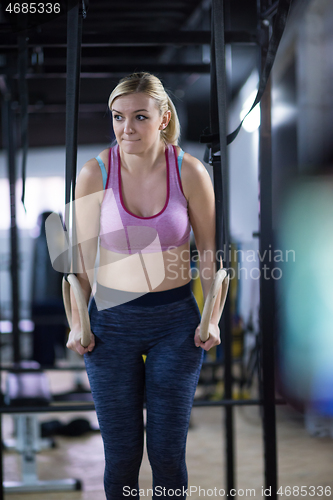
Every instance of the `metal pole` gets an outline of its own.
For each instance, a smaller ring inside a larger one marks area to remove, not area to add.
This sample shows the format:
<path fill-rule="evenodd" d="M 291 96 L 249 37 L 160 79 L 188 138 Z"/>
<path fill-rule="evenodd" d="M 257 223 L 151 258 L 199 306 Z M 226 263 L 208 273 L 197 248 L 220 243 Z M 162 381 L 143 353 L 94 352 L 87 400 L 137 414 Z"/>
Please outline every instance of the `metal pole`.
<path fill-rule="evenodd" d="M 75 199 L 75 187 L 77 168 L 77 146 L 78 124 L 79 99 L 80 81 L 81 52 L 82 30 L 82 15 L 80 12 L 80 0 L 75 0 L 72 7 L 67 14 L 67 58 L 66 62 L 67 66 L 66 97 L 66 171 L 65 204 L 65 221 L 66 229 L 72 236 L 72 244 L 70 252 L 72 271 L 77 273 L 77 253 L 74 249 L 76 245 L 75 214 L 75 203 L 72 203 L 72 212 L 70 215 L 70 202 Z"/>
<path fill-rule="evenodd" d="M 227 133 L 227 87 L 225 62 L 224 15 L 224 0 L 214 0 L 212 11 L 212 45 L 211 64 L 212 68 L 211 81 L 211 92 L 217 95 L 218 113 L 218 123 L 216 123 L 216 110 L 212 110 L 211 133 L 219 132 L 220 156 L 213 157 L 213 165 L 216 214 L 216 251 L 219 256 L 224 242 L 224 264 L 228 269 L 229 265 L 229 221 L 228 178 L 227 145 L 226 141 Z M 220 323 L 224 353 L 224 399 L 232 400 L 232 336 L 230 314 L 230 302 L 227 298 L 222 319 Z M 224 428 L 226 448 L 226 484 L 228 495 L 235 487 L 234 460 L 234 441 L 233 406 L 225 406 L 225 417 Z M 221 264 L 217 261 L 218 269 Z M 213 129 L 218 126 L 218 131 Z"/>
<path fill-rule="evenodd" d="M 18 249 L 18 238 L 16 222 L 16 201 L 15 196 L 16 192 L 15 188 L 16 180 L 15 149 L 15 123 L 14 112 L 12 108 L 12 95 L 10 87 L 11 79 L 7 77 L 7 88 L 4 96 L 2 110 L 2 118 L 3 140 L 4 146 L 7 152 L 7 158 L 8 174 L 10 193 L 10 246 L 11 258 L 10 262 L 11 284 L 12 320 L 13 352 L 13 359 L 15 363 L 21 361 L 20 342 L 19 319 L 19 272 Z"/>
<path fill-rule="evenodd" d="M 262 380 L 263 414 L 264 459 L 265 467 L 265 487 L 270 489 L 270 499 L 277 499 L 277 459 L 276 436 L 275 395 L 275 388 L 274 365 L 275 361 L 274 348 L 274 338 L 275 294 L 274 279 L 272 275 L 273 264 L 270 257 L 274 251 L 272 209 L 272 165 L 271 142 L 271 83 L 269 79 L 261 101 L 261 123 L 259 137 L 259 190 L 260 206 L 259 213 L 260 239 L 259 248 L 261 257 L 265 256 L 260 265 L 260 325 L 262 349 Z M 263 20 L 261 27 L 263 38 L 263 43 L 261 49 L 261 67 L 266 56 L 269 38 L 269 24 Z M 269 7 L 268 2 L 264 1 L 260 7 L 265 10 Z"/>

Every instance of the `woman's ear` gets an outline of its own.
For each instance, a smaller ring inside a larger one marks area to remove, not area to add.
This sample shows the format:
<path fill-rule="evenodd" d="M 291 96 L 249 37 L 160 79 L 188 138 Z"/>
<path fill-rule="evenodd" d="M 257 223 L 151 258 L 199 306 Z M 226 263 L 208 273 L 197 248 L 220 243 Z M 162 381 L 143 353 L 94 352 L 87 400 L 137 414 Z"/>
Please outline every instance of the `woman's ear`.
<path fill-rule="evenodd" d="M 171 118 L 171 112 L 172 111 L 168 110 L 164 113 L 162 120 L 162 122 L 159 128 L 160 130 L 164 130 L 167 126 L 168 125 Z"/>

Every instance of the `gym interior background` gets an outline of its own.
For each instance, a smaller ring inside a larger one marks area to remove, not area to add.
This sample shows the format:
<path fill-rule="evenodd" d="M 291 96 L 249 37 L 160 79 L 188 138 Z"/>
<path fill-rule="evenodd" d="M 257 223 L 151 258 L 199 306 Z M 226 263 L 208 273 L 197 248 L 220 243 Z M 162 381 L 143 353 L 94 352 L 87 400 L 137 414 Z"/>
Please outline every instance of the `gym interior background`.
<path fill-rule="evenodd" d="M 332 488 L 333 386 L 332 298 L 333 142 L 333 6 L 331 0 L 294 0 L 271 73 L 272 212 L 274 244 L 271 248 L 276 292 L 276 329 L 272 338 L 276 346 L 276 396 L 288 403 L 276 406 L 277 418 L 278 484 L 290 488 L 305 486 L 306 497 L 314 496 L 309 488 Z M 28 90 L 28 149 L 25 188 L 25 210 L 21 202 L 22 125 L 18 67 L 18 37 L 4 12 L 0 11 L 0 81 L 2 116 L 0 140 L 0 233 L 1 363 L 6 366 L 13 361 L 10 247 L 10 196 L 6 150 L 7 124 L 3 116 L 9 81 L 11 86 L 16 174 L 16 218 L 18 233 L 19 324 L 22 359 L 35 359 L 43 365 L 74 367 L 81 362 L 63 349 L 66 333 L 63 320 L 53 333 L 53 348 L 48 340 L 43 356 L 36 347 L 41 322 L 37 306 L 49 295 L 50 300 L 61 297 L 60 282 L 49 270 L 45 260 L 40 216 L 44 212 L 63 212 L 65 202 L 66 14 L 29 30 L 26 82 Z M 83 23 L 77 169 L 111 143 L 112 135 L 111 122 L 107 107 L 108 97 L 120 77 L 134 71 L 146 70 L 159 76 L 173 97 L 182 125 L 181 147 L 203 161 L 205 149 L 199 138 L 209 127 L 211 54 L 210 50 L 211 0 L 172 1 L 166 4 L 148 0 L 142 2 L 98 0 L 89 4 Z M 260 396 L 260 289 L 258 276 L 260 268 L 259 236 L 259 151 L 260 109 L 259 104 L 247 118 L 237 138 L 228 148 L 230 236 L 238 260 L 232 262 L 236 271 L 231 290 L 233 318 L 233 395 L 234 399 Z M 273 19 L 277 2 L 266 2 L 266 10 L 273 14 L 261 20 L 258 11 L 264 3 L 253 0 L 225 1 L 226 59 L 228 132 L 235 129 L 255 99 L 260 73 L 260 25 Z M 98 432 L 72 438 L 56 437 L 56 448 L 43 450 L 38 456 L 41 477 L 59 478 L 66 474 L 61 460 L 65 455 L 66 467 L 83 482 L 83 492 L 49 493 L 48 498 L 96 498 L 103 498 L 101 475 L 103 453 Z M 190 484 L 208 488 L 223 487 L 224 468 L 222 420 L 223 408 L 194 407 L 188 452 Z M 263 481 L 262 435 L 259 409 L 238 407 L 235 414 L 237 488 L 255 488 L 259 498 Z M 223 398 L 223 345 L 207 357 L 198 388 L 197 400 L 211 401 Z M 52 390 L 59 393 L 72 392 L 86 398 L 87 382 L 83 373 L 49 370 L 48 375 Z M 6 448 L 6 441 L 13 431 L 12 417 L 6 414 L 3 418 L 4 480 L 19 480 L 20 470 L 17 454 Z M 92 446 L 95 460 L 94 473 L 84 474 L 80 468 L 85 466 L 81 453 Z M 55 414 L 63 423 L 83 415 L 96 428 L 93 413 Z M 10 498 L 46 498 L 40 493 L 31 495 L 10 493 Z M 6 372 L 2 373 L 2 391 L 6 392 Z M 143 464 L 142 481 L 150 484 Z M 50 415 L 43 414 L 39 421 L 50 421 Z M 45 290 L 36 288 L 36 281 L 45 284 Z M 212 166 L 204 164 L 213 178 Z"/>

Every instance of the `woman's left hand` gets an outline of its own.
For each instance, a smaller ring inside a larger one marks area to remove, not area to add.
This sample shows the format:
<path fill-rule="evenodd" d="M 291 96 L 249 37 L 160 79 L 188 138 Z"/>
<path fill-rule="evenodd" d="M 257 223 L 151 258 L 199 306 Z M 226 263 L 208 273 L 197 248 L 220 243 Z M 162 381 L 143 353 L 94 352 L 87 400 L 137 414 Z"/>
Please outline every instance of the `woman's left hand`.
<path fill-rule="evenodd" d="M 215 323 L 209 323 L 208 331 L 209 333 L 209 337 L 206 342 L 203 342 L 200 338 L 200 330 L 201 324 L 199 324 L 195 331 L 194 342 L 197 347 L 201 347 L 205 350 L 207 351 L 211 349 L 211 348 L 220 344 L 221 343 L 220 336 L 220 330 L 217 324 Z"/>

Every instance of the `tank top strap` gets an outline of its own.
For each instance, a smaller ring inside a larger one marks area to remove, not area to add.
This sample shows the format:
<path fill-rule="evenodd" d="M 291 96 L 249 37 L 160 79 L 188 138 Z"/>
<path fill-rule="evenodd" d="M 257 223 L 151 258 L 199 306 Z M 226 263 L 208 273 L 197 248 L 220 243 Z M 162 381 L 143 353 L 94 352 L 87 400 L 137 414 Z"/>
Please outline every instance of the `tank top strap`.
<path fill-rule="evenodd" d="M 94 158 L 98 161 L 101 170 L 103 182 L 103 189 L 105 189 L 106 185 L 107 178 L 107 174 L 105 166 L 102 160 L 99 155 Z"/>
<path fill-rule="evenodd" d="M 179 174 L 181 177 L 181 169 L 183 158 L 185 153 L 181 148 L 181 150 L 178 156 L 178 166 Z"/>
<path fill-rule="evenodd" d="M 168 145 L 169 160 L 170 182 L 170 194 L 175 193 L 180 194 L 184 197 L 181 180 L 180 173 L 180 167 L 184 153 L 183 151 L 179 158 L 176 147 L 173 145 Z"/>
<path fill-rule="evenodd" d="M 118 193 L 119 188 L 118 177 L 118 150 L 119 146 L 117 145 L 115 146 L 110 148 L 109 153 L 109 161 L 108 176 L 106 184 L 106 188 L 110 189 L 111 188 L 115 194 Z"/>

